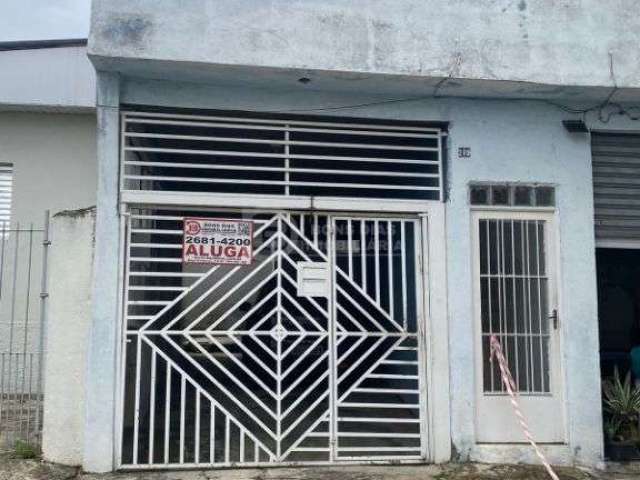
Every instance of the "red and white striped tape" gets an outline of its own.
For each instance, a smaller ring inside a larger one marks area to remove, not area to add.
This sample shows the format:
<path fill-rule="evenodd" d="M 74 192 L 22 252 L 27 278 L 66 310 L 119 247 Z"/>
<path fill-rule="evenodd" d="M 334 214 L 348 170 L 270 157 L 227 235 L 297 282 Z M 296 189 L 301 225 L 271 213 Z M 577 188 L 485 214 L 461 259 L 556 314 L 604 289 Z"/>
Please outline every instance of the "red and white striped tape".
<path fill-rule="evenodd" d="M 510 397 L 512 407 L 525 436 L 534 449 L 537 455 L 553 480 L 559 480 L 559 478 L 535 442 L 530 431 L 527 423 L 520 409 L 517 399 L 517 388 L 514 381 L 503 353 L 501 345 L 496 336 L 492 335 L 490 339 L 490 349 L 491 361 L 495 358 L 497 359 L 501 373 L 501 379 Z"/>

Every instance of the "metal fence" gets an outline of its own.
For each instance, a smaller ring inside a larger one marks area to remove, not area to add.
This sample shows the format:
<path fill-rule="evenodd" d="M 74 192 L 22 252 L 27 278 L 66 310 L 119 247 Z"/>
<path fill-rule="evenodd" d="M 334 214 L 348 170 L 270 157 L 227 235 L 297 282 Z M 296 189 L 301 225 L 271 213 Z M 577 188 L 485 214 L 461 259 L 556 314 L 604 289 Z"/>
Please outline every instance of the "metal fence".
<path fill-rule="evenodd" d="M 49 212 L 45 212 L 44 223 L 40 226 L 19 224 L 0 226 L 0 451 L 14 449 L 20 441 L 38 449 L 41 441 L 43 406 L 43 387 L 45 330 L 47 303 L 47 266 L 49 241 Z"/>

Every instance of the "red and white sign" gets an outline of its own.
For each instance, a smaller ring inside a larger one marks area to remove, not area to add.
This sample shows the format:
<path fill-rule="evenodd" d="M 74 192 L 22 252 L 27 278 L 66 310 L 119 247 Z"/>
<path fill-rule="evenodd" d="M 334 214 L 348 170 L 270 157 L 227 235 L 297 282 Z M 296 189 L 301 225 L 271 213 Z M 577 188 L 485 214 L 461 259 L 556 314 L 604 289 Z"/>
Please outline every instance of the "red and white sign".
<path fill-rule="evenodd" d="M 185 218 L 183 230 L 183 263 L 214 264 L 251 265 L 253 257 L 253 222 L 249 221 L 208 218 Z"/>

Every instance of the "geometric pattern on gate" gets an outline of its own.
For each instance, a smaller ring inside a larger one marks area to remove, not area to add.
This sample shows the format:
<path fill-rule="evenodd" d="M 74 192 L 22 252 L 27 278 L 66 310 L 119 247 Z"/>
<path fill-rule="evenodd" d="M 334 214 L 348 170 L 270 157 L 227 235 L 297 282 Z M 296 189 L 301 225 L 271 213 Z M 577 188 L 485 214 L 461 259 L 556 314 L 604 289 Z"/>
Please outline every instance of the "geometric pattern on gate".
<path fill-rule="evenodd" d="M 328 262 L 326 217 L 314 216 L 312 226 L 302 216 L 278 213 L 261 217 L 254 230 L 254 260 L 251 266 L 221 265 L 177 268 L 190 278 L 162 300 L 134 300 L 134 305 L 159 304 L 154 314 L 135 316 L 139 323 L 128 322 L 126 354 L 125 403 L 135 406 L 124 417 L 122 465 L 221 465 L 300 461 L 326 461 L 366 456 L 420 458 L 420 416 L 418 412 L 418 339 L 410 326 L 397 323 L 393 312 L 362 287 L 367 280 L 337 266 L 335 287 L 336 311 L 335 337 L 332 341 L 328 298 L 297 296 L 298 262 Z M 330 445 L 330 425 L 336 415 L 337 445 Z M 393 403 L 377 397 L 393 393 L 409 400 Z M 141 242 L 131 245 L 159 245 L 152 233 Z M 360 427 L 371 420 L 375 426 L 373 433 Z M 336 404 L 331 404 L 331 381 L 335 389 Z M 391 388 L 370 387 L 382 381 Z M 406 430 L 388 429 L 387 425 L 398 425 Z M 179 236 L 166 243 L 176 246 Z M 180 253 L 173 247 L 169 259 Z M 161 236 L 168 231 L 154 226 Z M 171 273 L 160 267 L 160 275 Z M 178 262 L 149 262 L 158 265 Z M 356 442 L 365 436 L 365 444 Z"/>
<path fill-rule="evenodd" d="M 417 301 L 416 290 L 419 258 L 416 254 L 417 221 L 402 219 L 365 218 L 335 219 L 336 243 L 336 320 L 339 326 L 336 333 L 337 355 L 336 455 L 338 460 L 424 460 L 426 456 L 422 405 L 420 395 L 420 345 L 422 341 L 418 334 Z M 363 358 L 360 364 L 353 358 Z"/>

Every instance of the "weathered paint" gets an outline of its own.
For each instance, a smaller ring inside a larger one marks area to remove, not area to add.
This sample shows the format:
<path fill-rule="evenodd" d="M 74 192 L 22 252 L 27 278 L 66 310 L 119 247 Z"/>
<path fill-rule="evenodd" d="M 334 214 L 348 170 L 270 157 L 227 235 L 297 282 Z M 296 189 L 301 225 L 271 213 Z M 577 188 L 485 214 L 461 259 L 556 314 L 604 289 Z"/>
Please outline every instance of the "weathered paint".
<path fill-rule="evenodd" d="M 628 14 L 628 2 L 525 0 L 500 0 L 469 2 L 441 0 L 396 2 L 390 0 L 342 1 L 233 0 L 174 2 L 167 0 L 95 0 L 88 53 L 99 70 L 120 71 L 119 93 L 106 106 L 100 121 L 100 182 L 97 229 L 106 237 L 97 255 L 95 292 L 107 293 L 94 308 L 94 354 L 89 360 L 89 372 L 100 372 L 102 378 L 90 380 L 87 425 L 84 466 L 100 472 L 112 468 L 114 417 L 113 407 L 115 336 L 117 297 L 113 282 L 117 275 L 117 205 L 117 102 L 146 105 L 295 113 L 389 119 L 449 122 L 448 199 L 443 210 L 447 249 L 441 253 L 443 289 L 430 301 L 448 304 L 448 330 L 434 359 L 434 382 L 442 387 L 432 402 L 434 459 L 441 462 L 449 458 L 494 461 L 536 461 L 531 450 L 523 445 L 477 445 L 475 438 L 474 358 L 470 222 L 467 188 L 470 181 L 542 182 L 556 184 L 560 231 L 558 255 L 567 444 L 543 447 L 553 462 L 595 465 L 602 461 L 602 420 L 601 416 L 590 147 L 588 135 L 568 134 L 560 121 L 579 117 L 552 103 L 593 106 L 609 96 L 616 84 L 615 101 L 636 101 L 640 98 L 639 17 Z M 640 125 L 616 115 L 609 124 L 602 124 L 593 111 L 585 119 L 592 128 L 640 129 Z M 457 147 L 470 147 L 471 158 L 457 159 Z M 99 73 L 111 85 L 118 82 L 112 74 Z M 312 79 L 301 84 L 299 77 Z"/>
<path fill-rule="evenodd" d="M 536 461 L 527 446 L 499 446 L 479 445 L 475 443 L 473 373 L 474 369 L 470 223 L 467 189 L 469 181 L 549 182 L 556 185 L 560 231 L 559 257 L 564 371 L 568 445 L 546 446 L 546 450 L 553 462 L 595 465 L 602 460 L 602 443 L 599 389 L 598 345 L 590 149 L 587 135 L 572 135 L 564 130 L 560 121 L 572 116 L 547 103 L 474 100 L 435 99 L 332 110 L 330 115 L 412 120 L 438 120 L 450 122 L 449 151 L 454 153 L 459 146 L 471 147 L 471 159 L 459 159 L 450 153 L 448 173 L 449 196 L 446 205 L 446 271 L 448 295 L 449 356 L 438 358 L 440 375 L 450 369 L 450 388 L 444 392 L 450 411 L 451 428 L 441 428 L 435 438 L 435 446 L 459 459 Z M 316 92 L 314 96 L 300 96 L 290 92 L 212 87 L 132 80 L 123 81 L 121 102 L 172 106 L 269 111 L 284 111 L 344 102 L 365 103 L 376 98 L 364 96 L 346 98 L 336 94 Z M 101 405 L 94 405 L 101 413 L 101 420 L 93 419 L 88 425 L 91 440 L 86 447 L 94 457 L 84 464 L 92 470 L 108 469 L 106 456 L 113 418 L 107 415 L 110 402 L 101 397 Z M 100 371 L 101 393 L 107 396 L 114 360 L 101 338 L 103 354 L 90 363 L 91 371 Z M 93 319 L 106 328 L 116 320 L 114 296 L 94 306 L 104 317 Z M 112 239 L 108 249 L 99 249 L 97 263 L 103 268 L 113 271 L 116 248 Z M 113 158 L 104 158 L 105 175 L 111 175 L 116 167 Z M 436 411 L 436 422 L 449 423 L 448 415 L 439 418 Z M 635 124 L 615 119 L 632 129 Z M 112 289 L 101 278 L 102 289 Z M 108 214 L 115 208 L 111 202 Z M 112 218 L 110 228 L 116 228 Z M 110 155 L 118 156 L 112 148 Z"/>
<path fill-rule="evenodd" d="M 84 444 L 84 431 L 85 388 L 87 380 L 85 367 L 90 324 L 89 320 L 92 305 L 91 296 L 91 282 L 93 266 L 95 218 L 95 208 L 61 212 L 53 216 L 51 224 L 51 255 L 49 261 L 49 270 L 51 274 L 47 331 L 44 416 L 43 421 L 43 456 L 48 461 L 69 465 L 78 465 L 82 463 Z"/>
<path fill-rule="evenodd" d="M 636 5 L 630 0 L 604 2 L 597 0 L 485 0 L 470 2 L 443 0 L 365 0 L 356 2 L 341 0 L 229 0 L 176 2 L 171 0 L 96 0 L 93 6 L 89 53 L 109 60 L 136 59 L 234 66 L 255 66 L 333 72 L 350 72 L 364 76 L 375 74 L 403 75 L 421 78 L 443 78 L 509 80 L 560 86 L 612 86 L 611 57 L 618 87 L 640 88 L 640 16 L 631 14 Z"/>
<path fill-rule="evenodd" d="M 83 455 L 83 465 L 86 470 L 98 472 L 112 470 L 115 440 L 115 402 L 117 387 L 117 352 L 119 297 L 119 275 L 122 264 L 119 260 L 120 244 L 120 225 L 118 204 L 119 120 L 119 84 L 117 74 L 99 74 L 97 104 L 98 130 L 97 144 L 98 162 L 97 187 L 96 252 L 94 263 L 93 294 L 92 313 L 86 364 L 87 371 L 85 423 L 85 439 Z"/>

